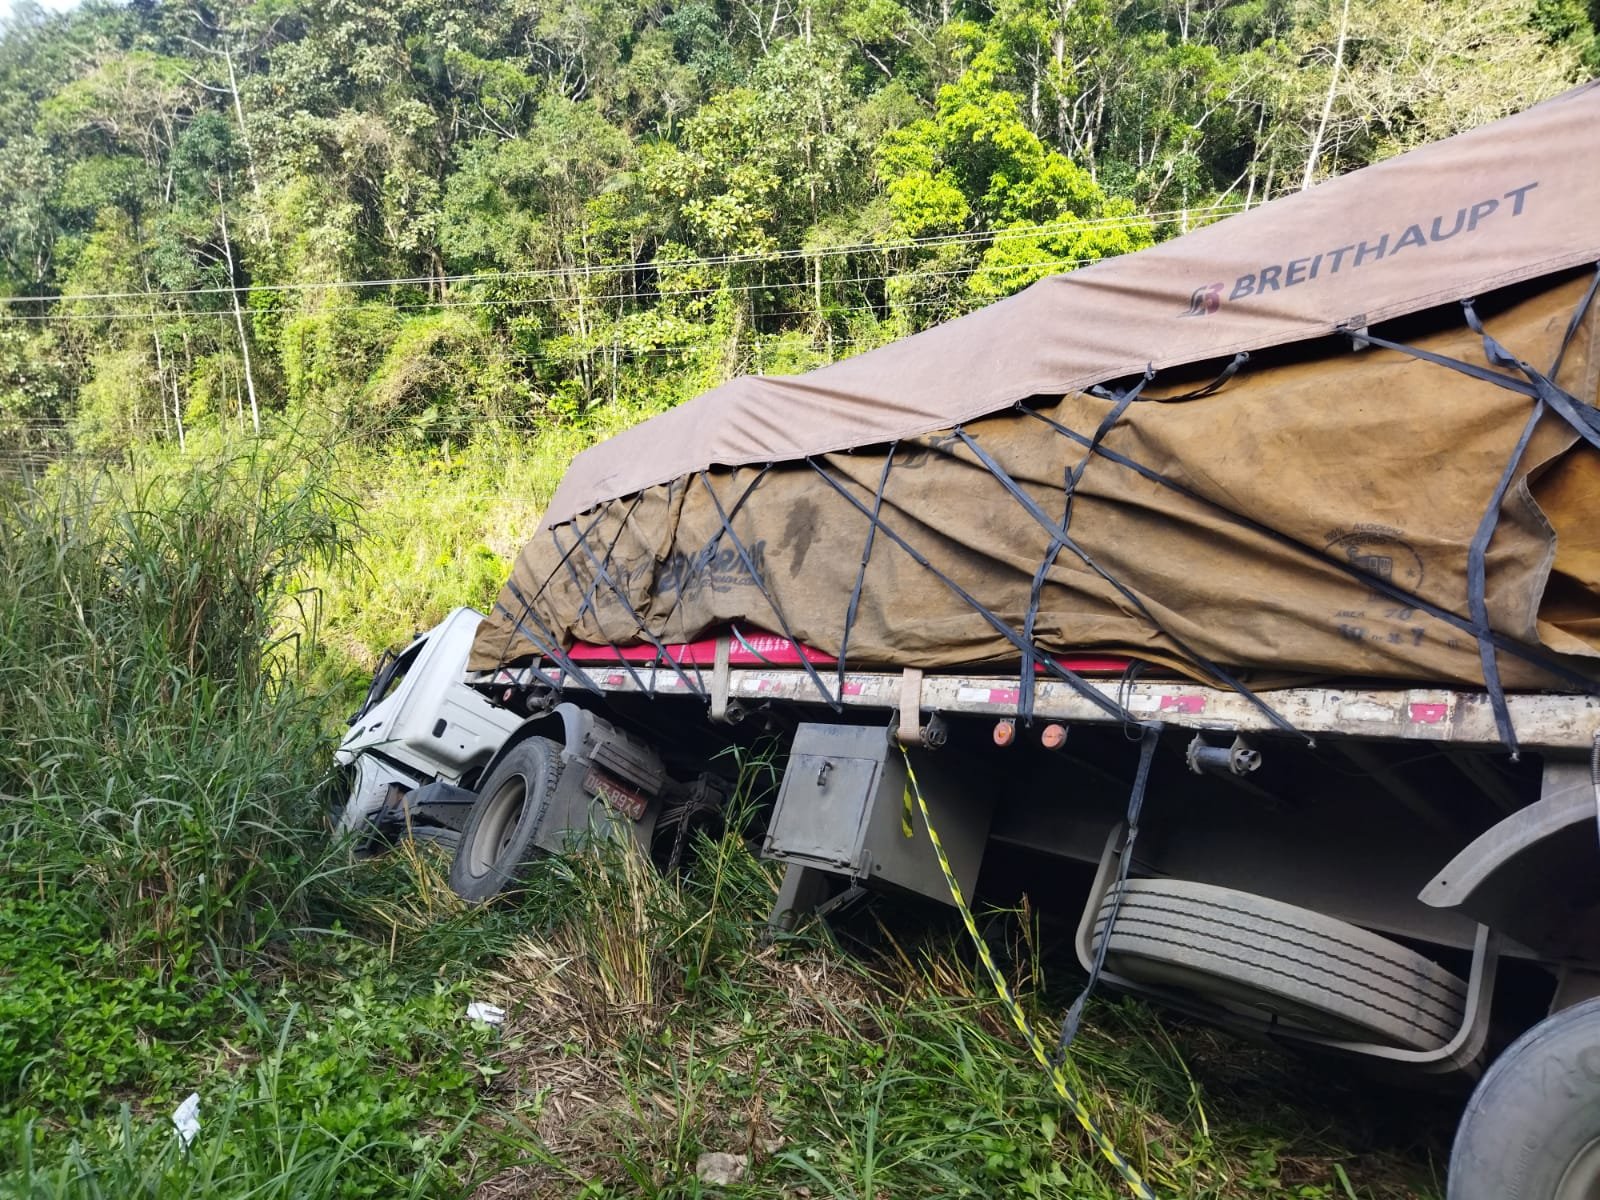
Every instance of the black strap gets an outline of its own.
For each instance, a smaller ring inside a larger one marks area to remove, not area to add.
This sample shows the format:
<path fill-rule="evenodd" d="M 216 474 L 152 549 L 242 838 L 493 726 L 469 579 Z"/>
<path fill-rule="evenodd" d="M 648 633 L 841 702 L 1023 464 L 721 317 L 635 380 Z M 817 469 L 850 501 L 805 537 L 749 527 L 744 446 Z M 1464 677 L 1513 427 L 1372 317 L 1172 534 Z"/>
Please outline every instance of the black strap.
<path fill-rule="evenodd" d="M 886 451 L 884 464 L 875 496 L 857 577 L 847 607 L 837 666 L 837 681 L 838 693 L 842 698 L 845 679 L 847 654 L 850 634 L 857 616 L 866 574 L 872 553 L 883 501 L 898 442 L 892 442 Z"/>
<path fill-rule="evenodd" d="M 1180 395 L 1169 397 L 1151 397 L 1145 402 L 1154 403 L 1179 403 L 1209 397 L 1225 386 L 1250 358 L 1250 353 L 1240 350 L 1213 380 L 1199 388 Z"/>
<path fill-rule="evenodd" d="M 604 564 L 594 553 L 580 533 L 579 540 L 596 570 L 598 577 L 606 582 L 635 624 L 637 631 L 650 643 L 657 653 L 657 662 L 664 660 L 670 664 L 686 686 L 702 698 L 706 698 L 706 693 L 691 680 L 677 661 L 673 659 L 664 644 L 651 632 L 642 618 Z M 559 550 L 560 544 L 557 539 L 556 544 Z"/>
<path fill-rule="evenodd" d="M 920 552 L 880 518 L 874 518 L 871 510 L 839 484 L 814 459 L 806 458 L 807 462 L 825 483 L 855 507 L 860 513 L 876 523 L 884 535 L 942 583 L 1021 653 L 1027 645 L 1014 630 L 947 575 L 940 571 Z M 1041 661 L 1048 671 L 1110 716 L 1120 720 L 1132 720 L 1131 714 L 1075 673 L 1062 666 L 1049 656 L 1044 656 Z"/>
<path fill-rule="evenodd" d="M 532 603 L 523 594 L 512 579 L 507 581 L 507 587 L 522 606 L 524 616 L 532 620 L 542 632 L 543 638 L 535 638 L 519 619 L 516 623 L 520 633 L 543 654 L 557 662 L 564 672 L 577 679 L 582 686 L 599 696 L 602 692 L 586 672 L 579 668 L 561 648 L 558 639 L 553 632 L 539 617 Z"/>
<path fill-rule="evenodd" d="M 1038 611 L 1042 601 L 1042 588 L 1049 571 L 1054 565 L 1065 542 L 1052 534 L 1051 541 L 1031 581 L 1028 606 L 1024 620 L 1023 637 L 1029 649 L 1023 653 L 1021 668 L 1019 717 L 1024 725 L 1032 725 L 1037 677 L 1033 648 L 1036 644 L 1035 633 Z M 1155 375 L 1153 367 L 1147 366 L 1146 372 L 1133 387 L 1114 394 L 1114 404 L 1097 429 L 1093 444 L 1097 444 L 1116 423 Z M 1093 454 L 1092 445 L 1076 466 L 1066 468 L 1064 480 L 1064 511 L 1061 528 L 1066 531 L 1070 526 L 1073 505 L 1078 485 Z"/>
<path fill-rule="evenodd" d="M 1146 619 L 1198 667 L 1240 694 L 1280 730 L 1299 735 L 1295 727 L 1225 669 L 1202 655 L 1177 634 L 1166 628 L 1149 609 L 1141 597 L 1110 574 L 1060 526 L 1056 526 L 1033 499 L 1017 483 L 965 430 L 957 427 L 956 434 L 993 476 L 1033 519 L 1050 533 L 1054 542 L 1069 550 L 1097 575 L 1108 583 Z"/>
<path fill-rule="evenodd" d="M 594 597 L 601 581 L 601 575 L 597 572 L 586 588 L 572 564 L 569 553 L 561 553 L 561 560 L 573 585 L 581 591 L 583 598 L 576 615 L 575 621 L 581 621 L 586 612 L 593 612 L 595 627 L 600 630 L 602 637 L 640 692 L 654 698 L 633 666 L 627 659 L 617 641 L 605 629 Z M 552 527 L 550 531 L 553 543 L 558 551 L 562 550 L 557 527 Z M 582 534 L 578 538 L 582 543 Z"/>
<path fill-rule="evenodd" d="M 726 526 L 722 523 L 715 531 L 705 545 L 691 560 L 686 578 L 691 578 L 703 569 L 708 569 L 715 555 L 717 547 L 724 535 Z M 753 476 L 728 512 L 727 520 L 735 519 L 758 485 L 771 469 L 771 464 L 764 464 Z M 684 590 L 681 580 L 675 596 L 662 620 L 663 628 L 667 628 L 684 596 Z"/>
<path fill-rule="evenodd" d="M 762 663 L 768 666 L 774 666 L 778 665 L 757 650 L 742 634 L 736 624 L 730 623 L 729 628 L 732 638 L 737 641 L 742 648 Z"/>
<path fill-rule="evenodd" d="M 508 635 L 500 651 L 498 658 L 499 665 L 505 666 L 509 660 L 510 650 L 517 632 L 526 636 L 525 629 L 515 615 L 504 605 L 497 604 L 497 608 L 513 623 L 513 633 Z M 552 569 L 535 592 L 535 598 L 542 597 L 557 572 L 563 568 L 565 557 Z M 604 518 L 606 508 L 602 507 L 595 514 L 588 528 L 592 531 Z M 512 589 L 517 596 L 521 597 L 520 591 Z M 633 503 L 639 502 L 637 496 Z M 529 644 L 536 644 L 531 639 Z M 529 603 L 523 600 L 525 606 Z"/>
<path fill-rule="evenodd" d="M 1120 420 L 1130 405 L 1137 400 L 1144 389 L 1155 377 L 1154 367 L 1147 367 L 1145 374 L 1131 389 L 1112 395 L 1115 402 L 1100 422 L 1076 467 L 1069 469 L 1064 487 L 1066 494 L 1066 511 L 1061 525 L 1065 529 L 1070 527 L 1072 506 L 1077 489 L 1088 466 L 1100 444 Z"/>
<path fill-rule="evenodd" d="M 1086 1005 L 1098 982 L 1104 966 L 1113 928 L 1120 913 L 1124 897 L 1123 890 L 1130 872 L 1154 751 L 1159 741 L 1161 726 L 1155 722 L 1141 725 L 1139 762 L 1126 813 L 1126 831 L 1121 848 L 1115 878 L 1109 891 L 1111 902 L 1104 931 L 1095 949 L 1087 980 L 1065 1015 L 1051 1061 L 1053 1066 L 1060 1066 L 1079 1030 Z"/>
<path fill-rule="evenodd" d="M 1476 314 L 1473 301 L 1469 299 L 1461 303 L 1469 327 L 1480 336 L 1487 356 L 1494 364 L 1519 371 L 1531 386 L 1533 395 L 1562 417 L 1579 436 L 1600 450 L 1600 411 L 1577 400 L 1574 396 L 1555 385 L 1551 379 L 1508 351 L 1484 329 Z"/>
<path fill-rule="evenodd" d="M 1567 351 L 1589 310 L 1600 287 L 1600 264 L 1597 264 L 1595 273 L 1585 293 L 1570 320 L 1557 354 L 1547 374 L 1553 380 L 1557 380 Z"/>
<path fill-rule="evenodd" d="M 1469 547 L 1467 581 L 1469 611 L 1477 640 L 1481 667 L 1499 735 L 1514 760 L 1520 759 L 1519 745 L 1511 719 L 1499 671 L 1496 649 L 1489 637 L 1490 628 L 1486 594 L 1486 560 L 1487 550 L 1499 520 L 1502 503 L 1533 434 L 1545 411 L 1544 402 L 1536 400 L 1521 434 L 1485 507 Z"/>
<path fill-rule="evenodd" d="M 710 482 L 706 472 L 700 472 L 700 478 L 722 521 L 722 527 L 733 544 L 752 580 L 771 608 L 785 638 L 795 645 L 801 662 L 825 702 L 836 711 L 842 711 L 842 703 L 839 697 L 829 692 L 801 644 L 796 640 L 778 603 L 767 587 L 752 557 L 731 526 L 731 518 L 724 510 L 721 502 Z"/>
<path fill-rule="evenodd" d="M 1475 635 L 1474 625 L 1467 619 L 1370 572 L 1303 543 L 1259 521 L 1232 510 L 1128 456 L 1101 446 L 1094 453 L 1157 485 L 1214 510 L 1230 522 L 1334 569 L 1401 605 L 1421 611 L 1469 635 Z M 1571 687 L 1587 694 L 1600 695 L 1599 683 L 1509 637 L 1491 630 L 1490 639 L 1498 649 L 1541 669 Z M 1021 411 L 1081 445 L 1089 445 L 1089 438 L 1029 407 L 1017 405 Z"/>
<path fill-rule="evenodd" d="M 494 608 L 510 621 L 515 631 L 519 633 L 537 649 L 541 643 L 522 624 L 521 619 L 502 603 L 497 601 Z M 537 665 L 530 664 L 527 669 L 541 682 L 555 691 L 561 691 L 561 685 L 555 678 L 548 675 Z M 501 669 L 505 669 L 506 660 L 501 658 Z"/>

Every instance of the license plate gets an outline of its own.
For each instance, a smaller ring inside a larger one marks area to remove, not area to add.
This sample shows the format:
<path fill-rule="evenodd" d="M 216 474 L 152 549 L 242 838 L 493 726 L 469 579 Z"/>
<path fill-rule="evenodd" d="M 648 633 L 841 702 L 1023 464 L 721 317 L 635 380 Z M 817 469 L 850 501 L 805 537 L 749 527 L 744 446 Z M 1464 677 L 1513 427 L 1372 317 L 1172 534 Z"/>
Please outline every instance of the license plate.
<path fill-rule="evenodd" d="M 648 805 L 648 800 L 643 794 L 595 768 L 591 767 L 585 776 L 584 787 L 590 794 L 602 798 L 614 811 L 636 822 L 642 818 Z"/>

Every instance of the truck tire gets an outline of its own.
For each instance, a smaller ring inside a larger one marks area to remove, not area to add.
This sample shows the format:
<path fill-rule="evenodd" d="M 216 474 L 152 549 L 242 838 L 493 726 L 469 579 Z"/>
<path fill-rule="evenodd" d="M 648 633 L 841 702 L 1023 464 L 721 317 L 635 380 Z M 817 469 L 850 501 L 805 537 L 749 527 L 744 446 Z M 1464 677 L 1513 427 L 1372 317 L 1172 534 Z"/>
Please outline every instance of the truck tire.
<path fill-rule="evenodd" d="M 534 839 L 539 823 L 558 785 L 563 765 L 560 744 L 544 737 L 529 737 L 508 751 L 479 790 L 479 798 L 462 832 L 450 872 L 450 886 L 461 898 L 477 904 L 486 901 L 512 887 L 522 867 L 535 856 Z"/>
<path fill-rule="evenodd" d="M 1497 1058 L 1476 1087 L 1458 1128 L 1450 1161 L 1447 1200 L 1597 1200 L 1600 1196 L 1600 998 L 1563 1010 L 1534 1026 Z"/>
<path fill-rule="evenodd" d="M 1462 1023 L 1467 988 L 1461 980 L 1427 958 L 1395 942 L 1323 914 L 1233 889 L 1177 880 L 1127 880 L 1107 953 L 1108 969 L 1137 982 L 1184 988 L 1230 1008 L 1270 1019 L 1287 1033 L 1302 1032 L 1417 1050 L 1432 1050 L 1448 1042 Z M 1096 945 L 1102 937 L 1116 892 L 1113 888 L 1100 907 L 1095 928 Z"/>

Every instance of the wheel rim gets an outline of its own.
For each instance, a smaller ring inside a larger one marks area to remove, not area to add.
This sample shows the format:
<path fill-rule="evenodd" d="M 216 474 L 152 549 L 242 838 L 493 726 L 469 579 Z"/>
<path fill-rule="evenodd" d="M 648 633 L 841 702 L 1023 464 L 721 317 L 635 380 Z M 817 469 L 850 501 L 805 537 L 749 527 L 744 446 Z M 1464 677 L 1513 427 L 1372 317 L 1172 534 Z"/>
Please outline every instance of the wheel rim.
<path fill-rule="evenodd" d="M 1572 1159 L 1554 1193 L 1553 1200 L 1600 1200 L 1600 1138 L 1596 1138 L 1583 1147 Z"/>
<path fill-rule="evenodd" d="M 527 791 L 525 778 L 515 775 L 504 782 L 489 800 L 475 835 L 472 839 L 468 862 L 471 874 L 475 877 L 485 876 L 502 857 L 514 835 L 525 807 Z"/>

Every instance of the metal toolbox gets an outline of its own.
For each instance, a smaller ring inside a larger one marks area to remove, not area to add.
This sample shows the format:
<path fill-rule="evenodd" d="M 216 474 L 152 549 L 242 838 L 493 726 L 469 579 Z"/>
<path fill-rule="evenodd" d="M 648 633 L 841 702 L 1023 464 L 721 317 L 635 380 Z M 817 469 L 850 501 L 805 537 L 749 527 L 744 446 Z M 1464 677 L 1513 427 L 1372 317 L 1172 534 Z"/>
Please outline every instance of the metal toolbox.
<path fill-rule="evenodd" d="M 909 797 L 904 759 L 884 727 L 802 723 L 798 728 L 763 849 L 764 857 L 845 876 L 864 884 L 892 886 L 948 903 L 949 891 L 915 802 Z M 990 789 L 971 785 L 955 753 L 914 750 L 912 756 L 919 783 L 959 884 L 969 895 L 976 878 L 988 832 L 992 807 Z"/>

